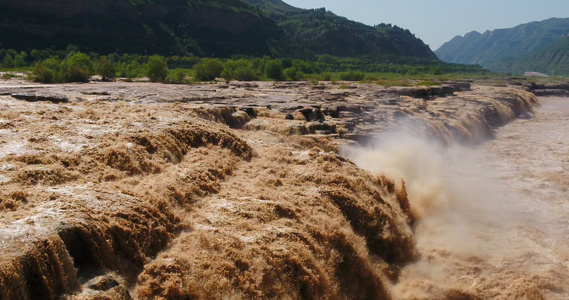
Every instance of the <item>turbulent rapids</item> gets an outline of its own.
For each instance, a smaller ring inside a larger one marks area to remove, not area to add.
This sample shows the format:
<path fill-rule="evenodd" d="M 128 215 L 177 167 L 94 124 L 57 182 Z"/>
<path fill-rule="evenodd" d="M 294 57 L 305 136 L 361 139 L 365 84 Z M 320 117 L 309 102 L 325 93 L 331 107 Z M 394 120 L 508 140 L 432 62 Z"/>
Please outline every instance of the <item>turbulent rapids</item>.
<path fill-rule="evenodd" d="M 98 83 L 86 85 L 26 86 L 14 79 L 0 87 L 0 276 L 0 299 L 194 299 L 565 299 L 568 294 L 566 203 L 569 181 L 568 109 L 564 99 L 543 99 L 543 108 L 536 97 L 522 87 L 495 87 L 448 83 L 442 87 L 385 88 L 369 84 L 349 85 L 297 83 L 220 84 L 205 86 L 177 86 L 131 83 Z M 29 97 L 46 101 L 28 102 Z"/>

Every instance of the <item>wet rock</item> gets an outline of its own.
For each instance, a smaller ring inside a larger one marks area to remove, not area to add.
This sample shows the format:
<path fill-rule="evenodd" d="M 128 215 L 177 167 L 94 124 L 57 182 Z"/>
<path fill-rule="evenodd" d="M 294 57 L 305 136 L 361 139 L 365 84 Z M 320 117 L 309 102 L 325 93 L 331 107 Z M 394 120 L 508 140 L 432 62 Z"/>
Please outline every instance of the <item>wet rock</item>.
<path fill-rule="evenodd" d="M 337 118 L 339 117 L 339 113 L 338 106 L 334 105 L 326 105 L 322 107 L 322 111 L 324 114 L 333 118 Z"/>
<path fill-rule="evenodd" d="M 313 90 L 325 90 L 326 88 L 326 86 L 324 85 L 315 85 L 310 88 Z"/>
<path fill-rule="evenodd" d="M 93 91 L 81 91 L 82 94 L 87 95 L 102 95 L 107 96 L 112 94 L 108 91 L 96 91 L 91 90 Z"/>
<path fill-rule="evenodd" d="M 314 117 L 314 120 L 320 121 L 324 121 L 325 119 L 325 117 L 321 110 L 318 108 L 316 109 L 314 109 L 313 113 Z"/>
<path fill-rule="evenodd" d="M 94 290 L 105 291 L 118 286 L 121 284 L 118 281 L 113 278 L 109 276 L 100 276 L 93 279 L 88 282 L 87 287 Z"/>
<path fill-rule="evenodd" d="M 362 106 L 360 105 L 350 105 L 344 106 L 346 105 L 340 105 L 342 106 L 338 106 L 338 111 L 346 111 L 351 112 L 357 114 L 359 114 L 363 112 L 362 110 Z"/>
<path fill-rule="evenodd" d="M 454 86 L 450 85 L 444 85 L 440 88 L 442 88 L 442 93 L 446 95 L 450 95 L 454 94 L 454 93 L 456 89 Z"/>
<path fill-rule="evenodd" d="M 308 122 L 315 121 L 324 121 L 325 117 L 320 108 L 316 107 L 318 108 L 311 109 L 313 108 L 304 108 L 299 110 L 303 115 Z"/>
<path fill-rule="evenodd" d="M 416 87 L 392 87 L 388 89 L 390 92 L 403 96 L 408 96 L 416 98 L 426 98 L 430 96 L 431 95 L 431 91 L 428 87 L 424 86 L 418 86 Z"/>
<path fill-rule="evenodd" d="M 443 90 L 442 86 L 432 86 L 428 87 L 428 89 L 430 91 L 430 95 L 433 96 L 439 96 L 443 94 Z"/>
<path fill-rule="evenodd" d="M 242 107 L 241 110 L 247 113 L 250 117 L 255 118 L 257 117 L 257 114 L 254 108 L 252 107 Z"/>
<path fill-rule="evenodd" d="M 569 90 L 563 89 L 536 89 L 531 91 L 537 96 L 559 96 L 564 97 L 569 95 Z"/>
<path fill-rule="evenodd" d="M 49 94 L 24 93 L 14 93 L 10 96 L 19 100 L 22 100 L 30 102 L 47 101 L 55 103 L 66 103 L 70 102 L 68 97 L 63 95 Z"/>
<path fill-rule="evenodd" d="M 90 280 L 85 284 L 85 288 L 83 292 L 79 294 L 77 298 L 82 299 L 106 299 L 127 300 L 131 300 L 133 299 L 128 290 L 128 289 L 111 275 L 103 275 L 94 278 Z"/>
<path fill-rule="evenodd" d="M 444 86 L 449 86 L 453 88 L 454 90 L 459 92 L 470 91 L 471 89 L 471 83 L 469 82 L 444 82 Z"/>
<path fill-rule="evenodd" d="M 303 114 L 306 120 L 307 121 L 311 121 L 311 119 L 310 115 L 312 114 L 313 110 L 310 108 L 301 108 L 303 109 L 299 109 L 299 112 Z"/>

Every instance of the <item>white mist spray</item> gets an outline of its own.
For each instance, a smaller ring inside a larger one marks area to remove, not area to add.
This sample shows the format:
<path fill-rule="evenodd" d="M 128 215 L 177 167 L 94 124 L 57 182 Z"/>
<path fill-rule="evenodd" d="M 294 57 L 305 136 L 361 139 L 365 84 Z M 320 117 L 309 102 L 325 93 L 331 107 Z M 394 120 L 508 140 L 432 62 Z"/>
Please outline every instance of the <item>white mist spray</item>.
<path fill-rule="evenodd" d="M 414 228 L 417 247 L 423 257 L 420 261 L 406 268 L 399 284 L 394 287 L 394 296 L 401 298 L 425 297 L 429 298 L 446 296 L 444 292 L 437 294 L 432 285 L 441 287 L 442 291 L 464 286 L 464 282 L 453 284 L 453 277 L 461 274 L 458 265 L 453 265 L 456 257 L 460 260 L 490 260 L 496 249 L 504 248 L 512 237 L 504 237 L 503 233 L 514 227 L 515 216 L 508 210 L 510 200 L 500 191 L 492 167 L 485 158 L 478 154 L 475 150 L 458 146 L 444 147 L 437 143 L 428 140 L 415 133 L 402 132 L 380 135 L 373 148 L 345 147 L 340 152 L 371 173 L 384 174 L 393 178 L 404 178 L 412 211 L 418 218 Z M 438 259 L 432 256 L 452 256 L 452 259 Z M 426 281 L 430 284 L 417 284 Z"/>

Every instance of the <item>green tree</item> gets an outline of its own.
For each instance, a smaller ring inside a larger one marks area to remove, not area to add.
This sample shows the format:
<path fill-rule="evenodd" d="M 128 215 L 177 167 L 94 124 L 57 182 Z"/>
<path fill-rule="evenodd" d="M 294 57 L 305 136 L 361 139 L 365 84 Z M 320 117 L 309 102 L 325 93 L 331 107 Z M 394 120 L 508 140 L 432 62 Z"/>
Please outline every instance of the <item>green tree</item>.
<path fill-rule="evenodd" d="M 7 68 L 14 68 L 15 66 L 14 60 L 10 55 L 6 55 L 3 61 L 2 62 L 2 67 Z"/>
<path fill-rule="evenodd" d="M 165 79 L 164 82 L 170 84 L 177 84 L 188 83 L 188 81 L 186 78 L 188 75 L 186 71 L 182 69 L 176 69 L 172 71 L 171 71 Z"/>
<path fill-rule="evenodd" d="M 256 74 L 254 69 L 250 66 L 239 66 L 235 71 L 233 75 L 234 75 L 234 79 L 241 81 L 250 81 L 257 80 L 258 78 Z"/>
<path fill-rule="evenodd" d="M 31 52 L 31 56 L 34 61 L 38 61 L 41 60 L 42 55 L 41 51 L 37 50 L 38 49 L 33 49 Z"/>
<path fill-rule="evenodd" d="M 148 60 L 147 66 L 148 72 L 147 70 L 147 75 L 152 82 L 163 82 L 168 75 L 168 69 L 167 64 L 165 58 L 159 55 L 152 55 Z"/>
<path fill-rule="evenodd" d="M 23 51 L 22 52 L 16 55 L 14 59 L 14 66 L 18 68 L 25 67 L 27 64 L 25 60 L 27 57 L 27 53 Z"/>
<path fill-rule="evenodd" d="M 442 67 L 438 66 L 436 67 L 431 68 L 430 73 L 434 75 L 442 75 L 443 73 Z"/>
<path fill-rule="evenodd" d="M 43 61 L 37 63 L 34 69 L 33 73 L 35 81 L 45 83 L 56 83 L 64 81 L 64 77 L 61 71 L 61 61 L 55 57 L 51 57 Z"/>
<path fill-rule="evenodd" d="M 197 79 L 203 81 L 209 81 L 213 80 L 217 77 L 219 77 L 224 69 L 223 65 L 218 59 L 205 58 L 199 63 L 194 67 Z"/>
<path fill-rule="evenodd" d="M 364 79 L 365 77 L 365 73 L 360 71 L 355 71 L 351 70 L 351 71 L 340 73 L 340 79 L 347 81 L 360 81 Z"/>
<path fill-rule="evenodd" d="M 299 70 L 295 67 L 291 67 L 284 70 L 284 75 L 287 80 L 292 81 L 297 81 L 301 79 L 301 74 Z"/>
<path fill-rule="evenodd" d="M 283 65 L 281 61 L 279 60 L 270 60 L 265 66 L 265 74 L 268 78 L 276 80 L 282 80 L 283 76 Z"/>
<path fill-rule="evenodd" d="M 62 68 L 65 74 L 65 82 L 88 82 L 90 77 L 94 71 L 94 65 L 92 60 L 87 54 L 79 52 L 70 52 L 62 63 Z"/>
<path fill-rule="evenodd" d="M 96 70 L 98 74 L 102 76 L 102 80 L 107 81 L 114 80 L 116 77 L 116 69 L 115 64 L 111 61 L 105 56 L 101 56 L 97 62 Z"/>

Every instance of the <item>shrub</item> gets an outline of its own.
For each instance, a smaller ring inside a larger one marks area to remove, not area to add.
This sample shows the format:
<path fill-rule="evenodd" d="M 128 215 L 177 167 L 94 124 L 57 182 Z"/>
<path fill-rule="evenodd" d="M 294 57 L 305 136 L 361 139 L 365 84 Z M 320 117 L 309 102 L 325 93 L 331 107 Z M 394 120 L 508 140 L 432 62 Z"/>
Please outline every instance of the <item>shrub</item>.
<path fill-rule="evenodd" d="M 326 81 L 331 81 L 332 77 L 332 74 L 327 72 L 326 73 L 322 73 L 320 76 L 321 80 Z"/>
<path fill-rule="evenodd" d="M 279 60 L 270 60 L 265 66 L 265 74 L 268 78 L 276 80 L 282 80 L 283 76 L 283 65 L 281 61 Z"/>
<path fill-rule="evenodd" d="M 360 71 L 350 71 L 346 72 L 343 72 L 339 74 L 341 80 L 348 81 L 360 81 L 364 79 L 365 77 L 365 73 Z"/>
<path fill-rule="evenodd" d="M 228 82 L 234 79 L 234 74 L 233 70 L 232 70 L 226 66 L 223 70 L 221 74 L 219 75 L 227 82 Z"/>
<path fill-rule="evenodd" d="M 443 71 L 441 67 L 439 66 L 435 67 L 433 67 L 430 71 L 431 74 L 436 75 L 442 75 L 443 73 Z"/>
<path fill-rule="evenodd" d="M 252 67 L 248 66 L 243 66 L 239 67 L 234 71 L 233 78 L 240 81 L 250 81 L 257 80 L 258 78 L 255 73 L 255 72 Z"/>
<path fill-rule="evenodd" d="M 90 78 L 90 75 L 87 70 L 77 67 L 69 67 L 65 73 L 65 82 L 88 82 Z"/>
<path fill-rule="evenodd" d="M 119 76 L 128 78 L 130 79 L 142 76 L 146 73 L 144 70 L 144 66 L 138 62 L 137 61 L 133 61 L 129 63 L 125 62 L 121 62 L 118 67 L 118 72 Z"/>
<path fill-rule="evenodd" d="M 292 67 L 285 69 L 284 72 L 283 72 L 286 79 L 292 81 L 297 81 L 302 77 L 300 72 L 299 71 L 296 67 Z"/>
<path fill-rule="evenodd" d="M 41 62 L 37 63 L 34 69 L 33 73 L 35 81 L 43 83 L 58 83 L 64 81 L 63 75 L 61 71 L 61 63 L 56 57 L 51 57 Z"/>
<path fill-rule="evenodd" d="M 14 66 L 17 68 L 25 67 L 27 65 L 25 60 L 27 57 L 27 53 L 22 51 L 21 53 L 16 55 L 14 59 Z"/>
<path fill-rule="evenodd" d="M 9 56 L 6 56 L 2 62 L 1 66 L 5 68 L 14 68 L 15 66 L 15 65 L 14 61 L 12 57 L 8 55 Z"/>
<path fill-rule="evenodd" d="M 111 61 L 105 56 L 101 56 L 97 62 L 97 73 L 102 76 L 102 80 L 106 81 L 110 80 L 114 80 L 116 77 L 116 69 L 115 64 Z"/>
<path fill-rule="evenodd" d="M 93 62 L 86 54 L 78 52 L 72 52 L 62 61 L 61 61 L 55 57 L 51 57 L 36 64 L 33 73 L 35 81 L 46 83 L 77 82 L 88 82 L 90 77 L 93 72 Z"/>
<path fill-rule="evenodd" d="M 258 80 L 258 76 L 256 71 L 254 67 L 254 61 L 247 60 L 243 59 L 236 60 L 229 60 L 225 62 L 224 68 L 220 76 L 225 79 L 223 80 L 229 81 L 233 79 L 241 81 L 249 81 Z"/>
<path fill-rule="evenodd" d="M 168 71 L 167 64 L 165 58 L 159 55 L 153 55 L 148 59 L 147 68 L 147 75 L 151 82 L 163 82 L 168 75 Z"/>
<path fill-rule="evenodd" d="M 186 71 L 182 69 L 177 69 L 172 71 L 171 71 L 165 79 L 164 82 L 168 84 L 178 84 L 189 83 L 189 82 L 186 78 L 188 75 L 187 71 Z"/>
<path fill-rule="evenodd" d="M 79 52 L 71 52 L 65 59 L 62 63 L 60 67 L 64 74 L 64 82 L 88 82 L 90 77 L 92 74 L 94 69 L 92 60 L 86 54 Z"/>
<path fill-rule="evenodd" d="M 215 78 L 220 76 L 224 68 L 223 64 L 217 59 L 206 58 L 196 65 L 195 64 L 196 79 L 203 81 L 210 81 L 215 79 Z"/>

